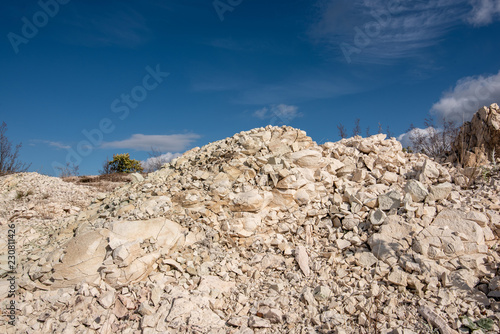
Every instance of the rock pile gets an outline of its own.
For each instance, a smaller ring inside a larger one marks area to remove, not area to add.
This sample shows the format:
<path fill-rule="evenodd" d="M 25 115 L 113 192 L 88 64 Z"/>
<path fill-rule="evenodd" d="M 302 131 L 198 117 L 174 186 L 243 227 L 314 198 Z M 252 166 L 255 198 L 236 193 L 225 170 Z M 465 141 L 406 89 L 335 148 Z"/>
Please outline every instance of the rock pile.
<path fill-rule="evenodd" d="M 495 103 L 487 107 L 483 107 L 475 114 L 470 122 L 467 122 L 461 127 L 460 132 L 453 147 L 462 162 L 468 167 L 472 167 L 484 164 L 500 157 L 500 107 Z M 497 157 L 494 157 L 494 151 Z"/>
<path fill-rule="evenodd" d="M 22 216 L 28 219 L 44 218 L 49 219 L 57 218 L 78 212 L 83 208 L 87 207 L 95 196 L 94 190 L 84 186 L 75 186 L 61 180 L 62 179 L 47 176 L 36 173 L 20 173 L 5 176 L 0 179 L 0 206 L 3 208 L 0 214 L 0 218 L 7 219 L 13 215 Z"/>
<path fill-rule="evenodd" d="M 24 259 L 28 253 L 42 252 L 49 241 L 51 234 L 66 224 L 65 218 L 86 209 L 96 195 L 95 191 L 87 187 L 70 184 L 57 178 L 41 175 L 37 173 L 20 173 L 1 177 L 0 180 L 0 275 L 4 275 L 8 270 L 7 254 L 8 250 L 8 222 L 16 222 L 16 242 L 19 259 Z M 104 193 L 99 196 L 104 197 Z"/>
<path fill-rule="evenodd" d="M 366 138 L 356 137 L 318 146 L 304 131 L 288 127 L 268 127 L 241 133 L 188 152 L 147 177 L 117 189 L 107 196 L 98 196 L 87 209 L 71 216 L 51 239 L 52 249 L 43 254 L 30 253 L 19 280 L 21 293 L 18 330 L 25 332 L 99 333 L 128 333 L 185 332 L 208 333 L 302 333 L 306 332 L 363 333 L 432 333 L 427 320 L 443 332 L 458 330 L 465 316 L 477 320 L 485 318 L 493 320 L 492 330 L 499 331 L 500 307 L 500 280 L 498 248 L 500 231 L 500 184 L 497 178 L 473 191 L 461 188 L 462 180 L 454 168 L 436 163 L 424 155 L 403 153 L 400 142 L 381 135 Z"/>

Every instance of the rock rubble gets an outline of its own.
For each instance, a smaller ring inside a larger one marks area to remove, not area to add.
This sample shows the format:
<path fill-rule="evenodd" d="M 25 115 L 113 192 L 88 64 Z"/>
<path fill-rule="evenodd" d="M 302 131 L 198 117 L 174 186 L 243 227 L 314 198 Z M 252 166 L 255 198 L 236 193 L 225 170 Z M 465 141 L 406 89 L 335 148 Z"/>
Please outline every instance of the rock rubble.
<path fill-rule="evenodd" d="M 65 182 L 58 178 L 41 175 L 37 173 L 21 173 L 0 177 L 0 275 L 3 276 L 8 271 L 7 250 L 8 222 L 16 222 L 16 242 L 17 254 L 20 260 L 25 260 L 29 253 L 41 255 L 49 243 L 52 236 L 62 227 L 68 224 L 68 218 L 86 209 L 96 195 L 95 191 L 86 186 L 78 186 Z M 97 196 L 105 197 L 104 193 Z"/>
<path fill-rule="evenodd" d="M 500 307 L 499 238 L 500 232 L 500 183 L 498 177 L 471 190 L 462 188 L 465 176 L 449 165 L 442 165 L 421 154 L 404 153 L 399 142 L 381 135 L 364 138 L 358 137 L 318 145 L 303 131 L 288 127 L 267 127 L 244 132 L 187 152 L 158 171 L 115 190 L 106 196 L 95 196 L 87 208 L 67 217 L 50 239 L 50 250 L 28 250 L 19 279 L 20 300 L 18 330 L 23 332 L 102 333 L 122 332 L 127 333 L 185 332 L 208 333 L 427 333 L 432 333 L 425 317 L 432 316 L 434 323 L 456 331 L 462 324 L 462 315 L 474 319 L 491 318 L 495 323 L 493 330 L 499 331 Z"/>

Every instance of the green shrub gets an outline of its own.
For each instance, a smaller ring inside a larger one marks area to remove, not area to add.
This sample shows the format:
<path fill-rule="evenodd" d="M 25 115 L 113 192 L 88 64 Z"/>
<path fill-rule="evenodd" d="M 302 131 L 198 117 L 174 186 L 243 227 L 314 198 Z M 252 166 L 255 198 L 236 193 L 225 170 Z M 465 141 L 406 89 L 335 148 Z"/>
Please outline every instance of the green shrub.
<path fill-rule="evenodd" d="M 130 158 L 129 153 L 119 154 L 113 155 L 113 160 L 108 162 L 109 167 L 111 172 L 116 173 L 123 173 L 142 172 L 143 168 L 141 165 L 140 161 Z"/>

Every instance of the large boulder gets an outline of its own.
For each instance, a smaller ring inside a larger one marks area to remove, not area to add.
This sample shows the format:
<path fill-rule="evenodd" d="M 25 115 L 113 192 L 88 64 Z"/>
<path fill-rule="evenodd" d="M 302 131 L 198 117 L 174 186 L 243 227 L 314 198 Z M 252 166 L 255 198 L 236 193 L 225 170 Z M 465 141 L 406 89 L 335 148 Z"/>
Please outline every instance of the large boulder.
<path fill-rule="evenodd" d="M 99 276 L 98 270 L 101 266 L 106 254 L 107 239 L 110 230 L 102 229 L 97 230 L 84 233 L 75 237 L 68 242 L 64 248 L 64 252 L 60 258 L 60 262 L 53 265 L 51 278 L 54 282 L 53 287 L 71 286 L 81 281 L 90 283 L 96 280 Z M 59 253 L 57 249 L 55 252 Z"/>
<path fill-rule="evenodd" d="M 429 193 L 424 185 L 420 182 L 416 180 L 409 180 L 406 185 L 405 188 L 405 192 L 410 194 L 413 201 L 417 202 L 421 202 L 425 200 Z"/>
<path fill-rule="evenodd" d="M 48 255 L 45 267 L 42 271 L 32 271 L 32 277 L 37 278 L 40 282 L 53 288 L 69 287 L 81 282 L 92 284 L 102 278 L 111 285 L 119 287 L 144 279 L 157 267 L 156 262 L 162 255 L 166 255 L 174 246 L 181 246 L 184 242 L 181 225 L 163 218 L 156 218 L 142 221 L 119 221 L 111 223 L 109 228 L 101 228 L 79 234 L 74 237 L 65 244 L 62 249 L 57 249 Z M 144 243 L 153 244 L 156 250 L 150 253 L 140 246 Z"/>
<path fill-rule="evenodd" d="M 317 151 L 308 149 L 310 150 L 304 150 L 296 152 L 290 154 L 290 159 L 297 165 L 301 167 L 313 168 L 315 167 L 317 168 L 319 164 L 322 157 L 321 153 Z"/>

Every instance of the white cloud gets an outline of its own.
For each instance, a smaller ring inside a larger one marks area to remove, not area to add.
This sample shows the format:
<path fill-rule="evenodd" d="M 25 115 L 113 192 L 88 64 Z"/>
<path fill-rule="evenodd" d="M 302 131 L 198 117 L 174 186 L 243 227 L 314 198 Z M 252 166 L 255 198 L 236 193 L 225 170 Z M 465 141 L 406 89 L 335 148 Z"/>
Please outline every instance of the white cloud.
<path fill-rule="evenodd" d="M 155 166 L 162 165 L 169 162 L 173 159 L 178 157 L 182 155 L 183 154 L 178 153 L 174 153 L 168 152 L 166 153 L 161 155 L 157 157 L 151 157 L 146 160 L 141 162 L 142 167 L 147 171 L 152 170 Z"/>
<path fill-rule="evenodd" d="M 55 147 L 59 149 L 68 149 L 72 147 L 70 146 L 58 141 L 40 140 L 33 140 L 30 142 L 35 143 L 39 143 L 46 144 L 50 146 Z"/>
<path fill-rule="evenodd" d="M 270 119 L 280 123 L 287 123 L 298 117 L 302 116 L 302 114 L 298 112 L 298 108 L 297 106 L 282 104 L 277 105 L 272 105 L 268 107 L 265 107 L 254 112 L 253 115 L 261 119 Z"/>
<path fill-rule="evenodd" d="M 111 148 L 132 149 L 142 151 L 151 151 L 151 148 L 161 151 L 176 152 L 184 151 L 193 142 L 201 136 L 197 134 L 187 133 L 189 134 L 159 135 L 152 135 L 134 134 L 129 139 L 121 140 L 122 141 L 104 142 L 100 148 Z"/>
<path fill-rule="evenodd" d="M 471 23 L 475 25 L 483 25 L 491 23 L 497 18 L 500 11 L 500 2 L 496 0 L 440 0 L 418 1 L 348 0 L 319 0 L 319 13 L 318 18 L 309 31 L 310 35 L 314 41 L 327 44 L 337 51 L 340 58 L 345 58 L 346 62 L 389 63 L 397 59 L 418 57 L 425 48 L 438 44 L 447 33 L 460 25 Z"/>
<path fill-rule="evenodd" d="M 470 0 L 473 7 L 471 15 L 468 19 L 468 22 L 476 26 L 481 26 L 486 25 L 492 23 L 496 19 L 500 18 L 500 1 L 496 0 Z"/>
<path fill-rule="evenodd" d="M 439 118 L 462 123 L 462 121 L 469 121 L 477 110 L 483 106 L 489 106 L 491 103 L 500 101 L 500 70 L 497 74 L 489 76 L 473 76 L 460 79 L 452 90 L 445 92 L 439 101 L 432 106 L 431 113 Z"/>
<path fill-rule="evenodd" d="M 408 147 L 412 147 L 411 136 L 414 135 L 420 135 L 424 137 L 428 137 L 430 133 L 434 132 L 434 128 L 429 127 L 425 129 L 417 128 L 415 128 L 407 132 L 402 134 L 397 137 L 397 140 L 401 142 L 401 143 L 404 148 Z M 439 132 L 441 130 L 437 129 L 438 133 Z"/>
<path fill-rule="evenodd" d="M 258 110 L 254 112 L 254 116 L 260 118 L 260 119 L 264 119 L 268 117 L 267 116 L 269 111 L 270 110 L 266 107 L 263 108 Z"/>

